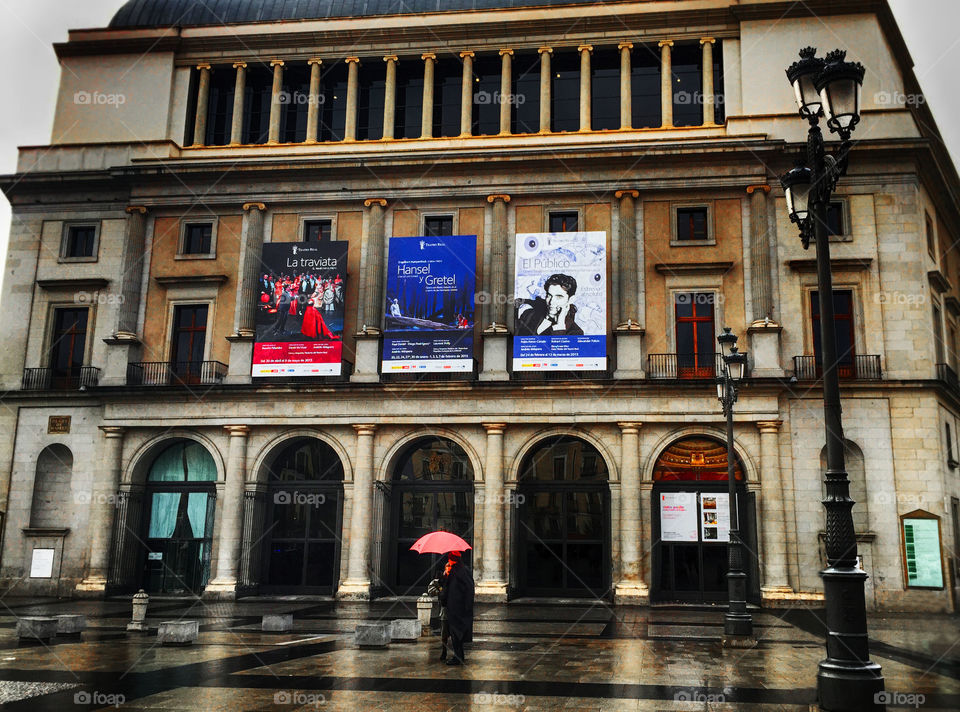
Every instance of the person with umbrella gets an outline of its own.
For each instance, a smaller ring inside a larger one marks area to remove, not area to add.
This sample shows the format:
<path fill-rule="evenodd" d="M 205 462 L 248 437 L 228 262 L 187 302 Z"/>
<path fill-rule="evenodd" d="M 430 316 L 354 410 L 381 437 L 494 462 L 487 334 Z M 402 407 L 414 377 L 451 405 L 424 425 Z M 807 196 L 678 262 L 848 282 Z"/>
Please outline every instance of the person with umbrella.
<path fill-rule="evenodd" d="M 445 579 L 439 595 L 440 603 L 446 610 L 446 620 L 449 631 L 453 656 L 445 663 L 449 665 L 459 665 L 465 663 L 464 644 L 472 641 L 474 590 L 473 576 L 461 560 L 461 551 L 451 551 L 449 555 L 443 579 Z"/>

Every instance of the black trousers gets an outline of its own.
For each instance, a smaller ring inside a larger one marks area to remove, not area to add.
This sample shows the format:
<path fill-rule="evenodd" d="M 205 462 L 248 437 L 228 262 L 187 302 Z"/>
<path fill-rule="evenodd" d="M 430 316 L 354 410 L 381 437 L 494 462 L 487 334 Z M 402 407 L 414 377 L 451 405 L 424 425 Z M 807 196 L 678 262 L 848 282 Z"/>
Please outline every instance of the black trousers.
<path fill-rule="evenodd" d="M 464 648 L 464 644 L 462 636 L 457 634 L 451 628 L 450 633 L 450 640 L 452 652 L 455 658 L 461 662 L 465 662 Z"/>

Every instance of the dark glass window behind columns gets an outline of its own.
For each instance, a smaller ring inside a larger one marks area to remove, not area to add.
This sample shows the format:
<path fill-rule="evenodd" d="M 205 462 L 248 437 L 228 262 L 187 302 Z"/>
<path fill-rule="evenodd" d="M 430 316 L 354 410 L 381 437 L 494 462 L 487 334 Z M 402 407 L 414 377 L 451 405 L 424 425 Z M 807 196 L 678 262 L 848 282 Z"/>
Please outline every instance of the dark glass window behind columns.
<path fill-rule="evenodd" d="M 512 64 L 512 82 L 515 105 L 512 110 L 511 133 L 537 133 L 539 129 L 539 119 L 540 103 L 539 98 L 540 76 L 540 56 L 534 52 L 516 52 Z"/>
<path fill-rule="evenodd" d="M 323 100 L 319 107 L 319 141 L 342 141 L 344 135 L 347 81 L 348 68 L 346 62 L 339 61 L 324 70 L 325 65 L 321 65 L 321 92 L 323 96 Z"/>
<path fill-rule="evenodd" d="M 460 134 L 461 99 L 463 65 L 461 59 L 456 55 L 439 55 L 435 63 L 434 76 L 435 80 L 433 116 L 433 136 L 455 137 Z"/>
<path fill-rule="evenodd" d="M 591 126 L 592 130 L 616 129 L 620 128 L 620 68 L 619 51 L 615 49 L 594 50 L 591 62 Z"/>
<path fill-rule="evenodd" d="M 702 88 L 702 50 L 698 42 L 675 43 L 672 54 L 673 113 L 675 126 L 698 126 L 703 124 Z"/>
<path fill-rule="evenodd" d="M 231 136 L 232 120 L 235 89 L 235 71 L 231 65 L 215 66 L 212 71 L 208 106 L 205 145 L 215 146 L 229 144 Z"/>
<path fill-rule="evenodd" d="M 655 45 L 636 45 L 633 50 L 631 60 L 632 124 L 632 128 L 655 128 L 660 126 L 662 117 L 661 106 L 661 79 L 660 72 L 661 64 L 659 47 Z"/>
<path fill-rule="evenodd" d="M 395 138 L 418 138 L 421 134 L 421 107 L 423 92 L 423 61 L 417 60 L 402 60 L 397 63 L 396 74 Z"/>
<path fill-rule="evenodd" d="M 551 130 L 555 132 L 579 130 L 579 98 L 580 64 L 579 53 L 572 49 L 555 50 L 551 63 L 552 76 L 552 91 Z"/>
<path fill-rule="evenodd" d="M 474 78 L 473 89 L 472 130 L 474 135 L 495 135 L 499 133 L 499 118 L 501 102 L 509 101 L 510 97 L 500 97 L 501 63 L 500 55 L 485 55 L 475 57 L 473 67 Z M 511 104 L 511 113 L 515 110 Z"/>
<path fill-rule="evenodd" d="M 386 62 L 374 58 L 363 61 L 359 68 L 358 103 L 358 122 L 356 132 L 357 140 L 380 140 L 383 135 L 383 113 L 385 97 L 385 82 Z"/>
<path fill-rule="evenodd" d="M 281 103 L 280 143 L 301 143 L 307 139 L 307 116 L 309 108 L 309 90 L 310 68 L 307 64 L 295 64 L 289 63 L 284 67 Z"/>
<path fill-rule="evenodd" d="M 245 88 L 244 113 L 243 144 L 262 144 L 267 142 L 269 131 L 269 123 L 272 88 L 272 71 L 269 65 L 255 64 L 250 64 L 247 71 Z"/>

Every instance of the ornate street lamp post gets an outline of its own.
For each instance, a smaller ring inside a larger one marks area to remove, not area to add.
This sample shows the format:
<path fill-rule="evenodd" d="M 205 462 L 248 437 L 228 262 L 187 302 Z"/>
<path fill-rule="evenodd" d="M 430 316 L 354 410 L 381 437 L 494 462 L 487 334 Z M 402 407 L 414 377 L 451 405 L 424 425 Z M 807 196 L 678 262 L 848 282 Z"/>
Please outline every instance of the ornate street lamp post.
<path fill-rule="evenodd" d="M 868 575 L 858 566 L 857 545 L 851 510 L 854 502 L 849 495 L 849 482 L 845 469 L 829 239 L 827 229 L 827 207 L 836 184 L 846 171 L 851 144 L 851 135 L 860 119 L 860 92 L 865 70 L 859 63 L 845 62 L 845 51 L 836 50 L 819 59 L 814 48 L 800 50 L 800 60 L 787 69 L 787 77 L 793 87 L 801 116 L 809 121 L 806 163 L 800 163 L 781 178 L 791 220 L 798 225 L 805 250 L 812 239 L 816 246 L 827 464 L 825 476 L 826 542 L 827 568 L 821 572 L 824 588 L 827 627 L 826 658 L 819 663 L 817 682 L 819 704 L 826 710 L 866 710 L 883 708 L 876 700 L 884 685 L 880 666 L 869 660 L 864 584 Z M 822 113 L 828 126 L 842 141 L 835 155 L 827 154 L 818 121 Z"/>
<path fill-rule="evenodd" d="M 737 385 L 743 377 L 747 360 L 747 353 L 739 353 L 736 345 L 738 337 L 732 333 L 730 328 L 725 327 L 723 333 L 718 337 L 723 361 L 722 373 L 717 377 L 717 394 L 726 419 L 728 493 L 730 524 L 729 529 L 727 582 L 729 603 L 724 620 L 725 645 L 729 647 L 749 647 L 753 645 L 753 622 L 751 614 L 747 612 L 746 595 L 746 576 L 743 563 L 743 544 L 740 534 L 738 501 L 734 467 L 735 459 L 733 440 L 733 406 L 738 396 Z"/>

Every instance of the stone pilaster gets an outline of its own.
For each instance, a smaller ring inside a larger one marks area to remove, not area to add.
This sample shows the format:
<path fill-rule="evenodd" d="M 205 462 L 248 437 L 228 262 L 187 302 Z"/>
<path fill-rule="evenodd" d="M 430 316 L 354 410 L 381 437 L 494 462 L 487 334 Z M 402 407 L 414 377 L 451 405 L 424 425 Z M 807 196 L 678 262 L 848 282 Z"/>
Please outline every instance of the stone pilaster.
<path fill-rule="evenodd" d="M 488 321 L 483 332 L 483 369 L 480 374 L 480 380 L 509 380 L 509 373 L 507 368 L 509 333 L 506 314 L 507 306 L 507 205 L 511 196 L 503 194 L 495 194 L 487 197 L 487 201 L 492 204 L 493 213 L 491 243 L 490 273 L 487 277 L 487 307 L 486 312 Z"/>
<path fill-rule="evenodd" d="M 643 362 L 643 347 L 644 331 L 639 319 L 638 275 L 639 271 L 637 260 L 638 248 L 636 210 L 636 202 L 640 193 L 636 190 L 623 190 L 615 192 L 615 198 L 619 201 L 618 212 L 619 258 L 616 267 L 619 277 L 619 309 L 618 324 L 615 332 L 616 354 L 616 368 L 614 379 L 641 379 L 645 377 Z"/>
<path fill-rule="evenodd" d="M 477 600 L 491 602 L 504 602 L 507 598 L 507 586 L 504 574 L 504 512 L 505 508 L 503 438 L 506 425 L 501 423 L 484 423 L 487 435 L 483 508 L 483 577 L 476 589 Z"/>
<path fill-rule="evenodd" d="M 322 60 L 319 58 L 312 58 L 307 61 L 310 68 L 309 92 L 306 137 L 306 143 L 316 143 L 318 140 L 319 118 L 320 98 L 320 85 Z"/>
<path fill-rule="evenodd" d="M 702 78 L 703 124 L 707 126 L 715 124 L 714 97 L 713 56 L 713 46 L 716 40 L 711 37 L 705 37 L 700 40 L 702 51 Z"/>
<path fill-rule="evenodd" d="M 281 115 L 283 108 L 281 101 L 281 94 L 283 86 L 283 72 L 284 62 L 281 60 L 271 60 L 270 65 L 273 69 L 273 79 L 271 95 L 271 103 L 269 123 L 268 144 L 275 144 L 279 142 Z"/>
<path fill-rule="evenodd" d="M 359 58 L 354 56 L 346 58 L 348 69 L 347 98 L 346 96 L 344 141 L 352 141 L 356 140 L 357 119 Z"/>
<path fill-rule="evenodd" d="M 434 81 L 436 56 L 434 53 L 425 53 L 420 57 L 424 62 L 424 82 L 422 100 L 421 133 L 421 138 L 432 138 L 433 126 L 433 115 L 434 93 L 435 79 Z"/>
<path fill-rule="evenodd" d="M 387 55 L 382 58 L 386 64 L 385 79 L 385 96 L 383 118 L 383 139 L 393 139 L 395 128 L 396 80 L 396 66 L 398 59 L 397 55 Z"/>
<path fill-rule="evenodd" d="M 264 222 L 266 206 L 259 201 L 243 204 L 243 222 L 241 232 L 241 246 L 238 262 L 238 283 L 235 303 L 233 333 L 227 338 L 231 345 L 226 383 L 248 383 L 252 382 L 251 369 L 255 331 L 257 300 L 257 285 L 262 263 L 262 250 L 264 238 Z"/>
<path fill-rule="evenodd" d="M 217 561 L 214 579 L 204 588 L 203 597 L 221 600 L 234 600 L 236 596 L 243 530 L 243 502 L 246 479 L 246 454 L 250 427 L 243 425 L 224 426 L 230 437 L 226 468 L 226 478 L 223 501 L 219 514 L 221 519 L 220 534 L 217 544 Z"/>
<path fill-rule="evenodd" d="M 551 130 L 551 105 L 552 83 L 551 62 L 552 48 L 548 47 L 540 47 L 538 50 L 540 57 L 540 110 L 539 133 L 549 133 Z"/>
<path fill-rule="evenodd" d="M 384 217 L 387 201 L 383 198 L 372 198 L 364 201 L 364 207 L 368 209 L 368 215 L 364 223 L 365 231 L 362 237 L 364 247 L 362 259 L 363 263 L 360 295 L 361 309 L 358 321 L 361 327 L 355 338 L 356 348 L 354 370 L 350 380 L 356 382 L 377 382 L 379 378 L 379 348 L 384 307 L 383 290 Z"/>
<path fill-rule="evenodd" d="M 462 63 L 462 78 L 460 132 L 460 136 L 472 136 L 473 82 L 473 58 L 476 54 L 472 51 L 464 51 L 459 53 Z"/>
<path fill-rule="evenodd" d="M 622 42 L 617 45 L 620 53 L 620 130 L 626 130 L 632 128 L 632 76 L 631 53 L 634 45 L 629 42 Z"/>
<path fill-rule="evenodd" d="M 122 302 L 119 306 L 116 326 L 111 336 L 103 341 L 109 345 L 100 385 L 105 386 L 125 385 L 127 366 L 139 350 L 138 322 L 144 265 L 147 221 L 147 208 L 142 206 L 130 206 L 126 208 L 127 216 L 124 238 L 120 287 Z"/>
<path fill-rule="evenodd" d="M 759 421 L 757 425 L 760 434 L 761 498 L 762 569 L 761 597 L 765 605 L 775 605 L 783 599 L 792 600 L 789 595 L 793 593 L 788 582 L 783 483 L 781 473 L 778 436 L 782 421 Z"/>
<path fill-rule="evenodd" d="M 673 126 L 673 94 L 672 71 L 672 52 L 673 40 L 663 40 L 658 43 L 661 50 L 661 103 L 662 115 L 661 124 L 663 128 L 669 128 Z"/>
<path fill-rule="evenodd" d="M 581 45 L 577 48 L 580 55 L 580 86 L 579 109 L 579 131 L 591 131 L 591 55 L 594 48 L 590 45 Z"/>
<path fill-rule="evenodd" d="M 244 100 L 246 81 L 247 62 L 237 62 L 232 65 L 236 72 L 234 97 L 232 114 L 231 135 L 230 145 L 239 145 L 243 143 L 244 116 Z"/>
<path fill-rule="evenodd" d="M 351 510 L 347 578 L 341 584 L 337 593 L 339 599 L 364 600 L 369 598 L 370 588 L 370 562 L 369 557 L 374 471 L 373 459 L 375 424 L 353 425 L 356 435 L 356 466 L 354 474 L 353 499 Z"/>
<path fill-rule="evenodd" d="M 751 301 L 753 321 L 748 328 L 752 363 L 751 375 L 755 377 L 783 377 L 781 346 L 781 326 L 773 320 L 773 299 L 772 274 L 770 263 L 771 236 L 768 226 L 769 185 L 764 184 L 747 186 L 747 192 L 750 197 L 751 216 L 750 221 Z"/>
<path fill-rule="evenodd" d="M 511 133 L 511 112 L 512 102 L 510 101 L 512 92 L 512 59 L 514 52 L 513 50 L 504 48 L 499 50 L 501 62 L 500 102 L 499 113 L 499 133 L 502 135 L 507 135 Z"/>
<path fill-rule="evenodd" d="M 621 430 L 621 484 L 619 530 L 621 567 L 621 577 L 615 588 L 615 603 L 620 604 L 646 605 L 649 601 L 649 591 L 646 583 L 641 580 L 640 567 L 640 544 L 643 528 L 640 500 L 639 442 L 640 422 L 622 422 L 618 424 Z"/>
<path fill-rule="evenodd" d="M 88 526 L 88 564 L 87 575 L 76 587 L 77 595 L 83 597 L 102 597 L 105 593 L 108 581 L 110 555 L 117 504 L 117 496 L 121 480 L 123 443 L 125 431 L 124 427 L 100 426 L 103 435 L 99 459 L 90 499 L 90 516 Z"/>
<path fill-rule="evenodd" d="M 210 87 L 212 68 L 210 64 L 206 63 L 201 63 L 197 65 L 199 73 L 198 91 L 194 127 L 193 146 L 204 146 L 206 138 L 207 117 L 208 111 Z"/>

